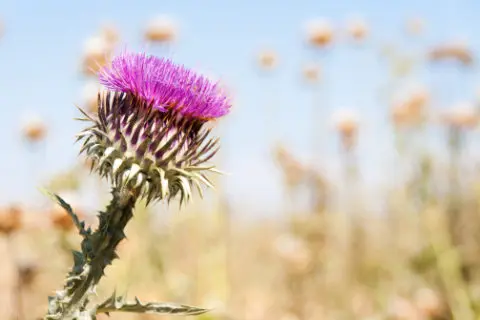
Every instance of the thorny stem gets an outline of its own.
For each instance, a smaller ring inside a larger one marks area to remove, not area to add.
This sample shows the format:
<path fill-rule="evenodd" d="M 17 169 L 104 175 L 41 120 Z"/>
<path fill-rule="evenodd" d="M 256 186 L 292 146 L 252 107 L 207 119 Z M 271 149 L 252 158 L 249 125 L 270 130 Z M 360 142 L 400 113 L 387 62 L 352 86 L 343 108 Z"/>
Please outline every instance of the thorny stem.
<path fill-rule="evenodd" d="M 99 213 L 99 225 L 95 232 L 85 234 L 81 246 L 82 252 L 75 256 L 75 263 L 70 272 L 63 290 L 57 293 L 56 296 L 51 298 L 47 315 L 44 319 L 73 319 L 77 316 L 88 311 L 87 306 L 89 299 L 89 295 L 95 292 L 95 288 L 104 274 L 104 270 L 117 256 L 115 250 L 120 241 L 125 238 L 124 230 L 128 222 L 133 217 L 133 210 L 137 197 L 128 191 L 112 189 L 112 195 L 113 197 L 105 212 Z"/>

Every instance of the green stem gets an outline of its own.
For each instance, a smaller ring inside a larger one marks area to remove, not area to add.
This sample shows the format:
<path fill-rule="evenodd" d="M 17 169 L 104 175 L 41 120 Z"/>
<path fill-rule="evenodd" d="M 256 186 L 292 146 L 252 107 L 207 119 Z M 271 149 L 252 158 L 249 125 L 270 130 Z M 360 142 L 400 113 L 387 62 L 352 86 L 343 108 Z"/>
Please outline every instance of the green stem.
<path fill-rule="evenodd" d="M 45 319 L 76 319 L 79 315 L 88 314 L 87 305 L 89 301 L 89 296 L 95 292 L 95 288 L 104 274 L 104 270 L 117 256 L 115 250 L 120 241 L 125 238 L 124 230 L 128 222 L 133 217 L 133 209 L 138 197 L 126 190 L 122 190 L 112 189 L 112 195 L 113 197 L 105 212 L 100 212 L 99 217 L 99 225 L 96 231 L 92 233 L 88 232 L 84 233 L 84 239 L 81 244 L 82 252 L 74 252 L 74 265 L 68 276 L 63 290 L 57 292 L 56 296 L 51 298 L 49 304 L 49 309 Z"/>

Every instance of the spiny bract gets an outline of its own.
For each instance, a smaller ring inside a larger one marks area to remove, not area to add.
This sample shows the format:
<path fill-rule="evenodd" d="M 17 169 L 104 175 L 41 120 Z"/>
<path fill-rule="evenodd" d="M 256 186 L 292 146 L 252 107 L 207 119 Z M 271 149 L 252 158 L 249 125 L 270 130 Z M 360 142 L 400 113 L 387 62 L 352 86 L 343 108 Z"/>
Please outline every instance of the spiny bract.
<path fill-rule="evenodd" d="M 211 187 L 211 183 L 205 175 L 205 171 L 215 171 L 214 166 L 203 166 L 206 162 L 212 158 L 218 149 L 218 139 L 213 139 L 209 137 L 210 130 L 203 127 L 203 122 L 182 117 L 173 111 L 164 113 L 152 108 L 144 102 L 129 94 L 105 91 L 99 95 L 99 108 L 97 116 L 85 114 L 87 120 L 93 121 L 93 125 L 85 129 L 78 135 L 78 139 L 84 141 L 80 152 L 85 154 L 92 160 L 92 168 L 97 170 L 101 176 L 107 177 L 112 182 L 114 187 L 128 188 L 150 201 L 154 199 L 170 199 L 174 197 L 180 192 L 181 201 L 188 200 L 191 195 L 191 186 L 195 185 L 201 193 L 201 183 Z"/>

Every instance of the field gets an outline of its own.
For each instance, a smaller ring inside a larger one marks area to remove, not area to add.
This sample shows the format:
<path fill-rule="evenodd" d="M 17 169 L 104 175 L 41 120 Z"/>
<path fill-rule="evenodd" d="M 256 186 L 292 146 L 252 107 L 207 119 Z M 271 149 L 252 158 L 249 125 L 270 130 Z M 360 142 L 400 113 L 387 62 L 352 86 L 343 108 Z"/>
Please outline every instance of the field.
<path fill-rule="evenodd" d="M 97 291 L 99 298 L 115 294 L 142 301 L 166 301 L 212 309 L 197 318 L 201 320 L 413 319 L 480 319 L 480 175 L 477 148 L 479 112 L 475 88 L 475 47 L 440 34 L 443 40 L 430 45 L 429 21 L 417 16 L 405 18 L 398 27 L 403 39 L 397 44 L 375 39 L 376 29 L 365 19 L 356 18 L 340 23 L 333 19 L 314 19 L 307 22 L 296 44 L 305 53 L 295 66 L 297 79 L 281 70 L 284 64 L 292 68 L 288 55 L 268 44 L 252 47 L 249 77 L 227 83 L 219 70 L 219 84 L 233 101 L 232 114 L 213 124 L 213 132 L 222 139 L 221 148 L 212 163 L 228 174 L 209 176 L 216 188 L 205 189 L 203 198 L 195 191 L 192 202 L 180 207 L 177 200 L 146 205 L 144 199 L 138 203 L 118 250 L 119 258 L 109 265 Z M 40 117 L 23 122 L 17 143 L 26 163 L 34 163 L 4 174 L 0 187 L 9 196 L 0 203 L 0 319 L 42 319 L 48 307 L 47 297 L 62 287 L 65 276 L 72 264 L 72 250 L 78 250 L 82 239 L 73 221 L 64 209 L 43 195 L 38 206 L 25 195 L 9 200 L 13 190 L 20 190 L 16 176 L 37 177 L 22 187 L 39 200 L 37 186 L 61 195 L 88 226 L 97 227 L 97 213 L 110 202 L 109 184 L 89 170 L 92 163 L 81 155 L 63 166 L 36 163 L 50 151 L 50 137 L 69 133 L 74 120 L 62 116 L 57 127 Z M 77 68 L 84 88 L 80 106 L 89 114 L 96 114 L 99 86 L 96 75 L 126 42 L 114 23 L 105 23 L 87 40 Z M 164 15 L 146 25 L 142 38 L 146 50 L 160 55 L 177 50 L 177 23 Z M 176 317 L 112 312 L 111 319 L 172 319 Z M 10 15 L 0 33 L 0 56 L 9 33 L 8 22 L 16 19 Z M 369 73 L 381 75 L 380 85 L 374 89 L 367 84 L 374 79 Z M 291 93 L 281 93 L 287 79 L 296 86 Z M 381 60 L 373 71 L 359 65 Z M 376 101 L 373 107 L 356 106 L 357 101 Z M 69 159 L 81 147 L 70 144 Z M 239 166 L 244 162 L 255 164 L 259 158 L 258 167 Z M 353 107 L 337 107 L 335 100 Z M 47 159 L 62 158 L 61 151 Z M 0 88 L 0 97 L 10 93 Z M 289 105 L 298 96 L 299 105 Z M 1 144 L 6 153 L 15 152 Z M 49 174 L 39 178 L 43 169 Z M 97 319 L 110 319 L 102 314 Z"/>

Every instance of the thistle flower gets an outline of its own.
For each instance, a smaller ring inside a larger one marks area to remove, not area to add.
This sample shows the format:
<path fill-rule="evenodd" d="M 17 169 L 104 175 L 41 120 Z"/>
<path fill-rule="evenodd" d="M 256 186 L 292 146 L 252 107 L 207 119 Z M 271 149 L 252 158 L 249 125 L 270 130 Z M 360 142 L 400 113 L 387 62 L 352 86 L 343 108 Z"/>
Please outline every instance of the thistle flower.
<path fill-rule="evenodd" d="M 342 142 L 343 146 L 347 149 L 351 149 L 355 145 L 358 128 L 359 124 L 357 115 L 350 111 L 346 110 L 342 110 L 334 114 L 333 118 L 335 126 L 340 135 Z"/>
<path fill-rule="evenodd" d="M 174 22 L 169 17 L 165 16 L 160 16 L 150 21 L 145 31 L 144 37 L 149 41 L 156 42 L 164 43 L 173 41 L 177 35 L 177 28 Z"/>
<path fill-rule="evenodd" d="M 111 64 L 100 71 L 99 80 L 108 90 L 99 94 L 98 115 L 86 117 L 94 124 L 78 135 L 84 142 L 81 152 L 90 157 L 93 163 L 92 168 L 110 180 L 115 188 L 125 188 L 148 200 L 171 199 L 180 193 L 181 202 L 190 198 L 193 185 L 202 193 L 202 185 L 212 186 L 204 172 L 216 170 L 211 166 L 205 166 L 218 150 L 218 139 L 210 138 L 210 129 L 206 128 L 205 124 L 228 113 L 230 108 L 230 102 L 218 85 L 191 71 L 168 60 L 142 54 L 123 53 L 113 59 Z"/>
<path fill-rule="evenodd" d="M 460 103 L 452 108 L 452 109 L 446 112 L 442 115 L 442 119 L 445 124 L 453 128 L 462 129 L 470 129 L 475 127 L 479 122 L 480 118 L 478 112 L 474 106 L 468 103 Z"/>
<path fill-rule="evenodd" d="M 276 52 L 272 50 L 262 50 L 258 55 L 258 61 L 259 65 L 262 69 L 266 69 L 270 70 L 275 68 L 278 62 L 278 58 Z"/>
<path fill-rule="evenodd" d="M 9 235 L 20 229 L 22 226 L 22 218 L 23 212 L 19 207 L 15 206 L 10 207 L 0 211 L 0 234 Z"/>
<path fill-rule="evenodd" d="M 229 113 L 230 102 L 217 85 L 185 68 L 174 64 L 170 61 L 143 54 L 124 53 L 112 59 L 110 65 L 100 68 L 99 81 L 108 89 L 98 94 L 98 112 L 91 115 L 82 111 L 85 117 L 79 120 L 87 121 L 92 124 L 78 135 L 78 139 L 83 141 L 81 152 L 92 162 L 92 168 L 111 181 L 112 199 L 106 209 L 98 214 L 99 224 L 95 231 L 85 228 L 85 222 L 80 220 L 68 203 L 55 194 L 48 194 L 66 210 L 83 239 L 81 245 L 82 252 L 74 251 L 74 264 L 68 275 L 63 289 L 50 298 L 46 319 L 77 319 L 102 313 L 127 310 L 131 312 L 191 315 L 205 313 L 205 309 L 180 305 L 156 303 L 143 303 L 137 299 L 132 303 L 114 294 L 100 304 L 91 307 L 90 296 L 96 291 L 96 287 L 105 273 L 105 269 L 118 257 L 116 250 L 125 236 L 125 228 L 132 217 L 135 206 L 140 198 L 146 198 L 147 202 L 165 199 L 169 201 L 180 193 L 180 204 L 189 200 L 194 186 L 202 193 L 202 185 L 212 186 L 205 173 L 216 172 L 213 166 L 205 166 L 218 150 L 218 140 L 209 136 L 210 130 L 204 124 Z"/>
<path fill-rule="evenodd" d="M 320 48 L 324 48 L 331 44 L 333 40 L 333 31 L 331 26 L 329 22 L 325 20 L 314 20 L 307 23 L 306 28 L 307 36 L 307 40 L 310 45 Z"/>
<path fill-rule="evenodd" d="M 391 119 L 395 127 L 399 128 L 400 127 L 406 125 L 410 123 L 410 116 L 408 108 L 403 104 L 394 104 L 391 109 Z"/>
<path fill-rule="evenodd" d="M 437 46 L 432 49 L 429 54 L 429 59 L 432 61 L 450 60 L 449 59 L 458 61 L 465 66 L 469 66 L 474 63 L 474 59 L 473 54 L 470 48 L 465 43 L 459 42 L 449 43 Z"/>
<path fill-rule="evenodd" d="M 406 95 L 402 95 L 394 100 L 391 112 L 392 118 L 394 125 L 398 127 L 401 126 L 414 125 L 419 124 L 426 119 L 427 114 L 426 110 L 430 102 L 430 93 L 424 88 L 420 87 Z"/>
<path fill-rule="evenodd" d="M 320 67 L 316 64 L 311 63 L 304 66 L 302 72 L 303 70 L 303 77 L 306 82 L 311 83 L 317 83 L 320 77 L 320 71 L 321 73 Z"/>
<path fill-rule="evenodd" d="M 47 131 L 46 125 L 43 120 L 39 117 L 35 115 L 30 115 L 23 121 L 22 130 L 22 135 L 28 142 L 33 143 L 39 142 L 45 138 Z"/>
<path fill-rule="evenodd" d="M 349 36 L 354 40 L 359 42 L 365 39 L 368 34 L 369 31 L 368 26 L 364 20 L 357 18 L 347 21 L 347 31 Z"/>

